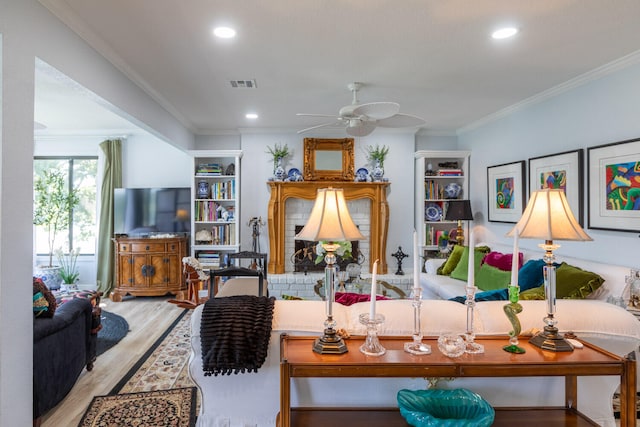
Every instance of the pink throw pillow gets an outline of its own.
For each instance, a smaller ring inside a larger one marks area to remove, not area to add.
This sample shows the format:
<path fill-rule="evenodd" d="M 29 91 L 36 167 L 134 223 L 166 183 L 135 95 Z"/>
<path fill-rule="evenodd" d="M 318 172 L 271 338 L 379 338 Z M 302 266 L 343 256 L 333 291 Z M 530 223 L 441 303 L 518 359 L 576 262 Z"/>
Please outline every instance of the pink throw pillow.
<path fill-rule="evenodd" d="M 336 292 L 335 297 L 336 302 L 346 306 L 349 306 L 359 302 L 364 302 L 370 300 L 370 294 L 345 293 L 341 292 Z M 391 298 L 388 298 L 380 295 L 376 295 L 376 300 L 387 300 Z"/>
<path fill-rule="evenodd" d="M 505 254 L 498 252 L 489 252 L 483 259 L 481 264 L 486 264 L 504 271 L 510 271 L 512 267 L 512 254 Z M 518 268 L 521 268 L 523 264 L 523 253 L 519 252 Z"/>

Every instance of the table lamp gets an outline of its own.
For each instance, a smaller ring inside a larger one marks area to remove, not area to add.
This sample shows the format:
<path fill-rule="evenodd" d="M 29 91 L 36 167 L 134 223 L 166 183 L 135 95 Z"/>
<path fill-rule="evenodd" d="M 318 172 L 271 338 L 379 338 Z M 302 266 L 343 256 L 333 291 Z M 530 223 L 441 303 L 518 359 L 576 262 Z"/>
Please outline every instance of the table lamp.
<path fill-rule="evenodd" d="M 307 222 L 301 231 L 296 235 L 296 239 L 311 241 L 322 241 L 326 254 L 324 259 L 326 263 L 324 284 L 325 288 L 327 318 L 324 324 L 325 328 L 324 335 L 314 342 L 313 351 L 322 354 L 341 354 L 348 351 L 347 347 L 341 337 L 337 335 L 335 327 L 336 323 L 333 318 L 332 307 L 335 297 L 335 288 L 336 272 L 335 263 L 336 259 L 335 252 L 338 248 L 337 242 L 365 239 L 351 218 L 349 213 L 342 189 L 327 188 L 318 190 L 314 206 Z"/>
<path fill-rule="evenodd" d="M 590 241 L 592 240 L 584 231 L 573 215 L 563 189 L 544 189 L 532 192 L 529 201 L 521 218 L 511 231 L 506 235 L 513 236 L 517 228 L 520 238 L 528 238 L 543 239 L 544 243 L 538 246 L 545 250 L 544 260 L 546 264 L 543 268 L 545 293 L 547 302 L 547 315 L 544 319 L 545 323 L 544 330 L 530 339 L 530 343 L 543 349 L 557 352 L 566 351 L 573 351 L 573 346 L 558 334 L 557 321 L 554 317 L 556 309 L 556 273 L 554 264 L 555 258 L 553 251 L 561 246 L 553 243 L 554 240 Z"/>
<path fill-rule="evenodd" d="M 457 221 L 456 240 L 461 247 L 464 243 L 464 232 L 462 226 L 462 220 L 473 220 L 473 216 L 469 200 L 451 200 L 447 202 L 447 207 L 445 216 L 445 220 L 450 221 Z"/>

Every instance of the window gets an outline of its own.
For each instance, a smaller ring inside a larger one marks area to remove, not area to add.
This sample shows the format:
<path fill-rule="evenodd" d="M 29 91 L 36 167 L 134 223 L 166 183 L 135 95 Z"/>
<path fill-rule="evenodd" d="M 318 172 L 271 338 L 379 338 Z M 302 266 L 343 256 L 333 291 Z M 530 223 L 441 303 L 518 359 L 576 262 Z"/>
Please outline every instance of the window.
<path fill-rule="evenodd" d="M 96 179 L 98 161 L 97 157 L 35 157 L 34 162 L 34 180 L 42 175 L 44 171 L 54 169 L 59 171 L 66 177 L 67 183 L 72 183 L 79 191 L 80 204 L 70 214 L 70 225 L 68 230 L 62 230 L 58 232 L 54 250 L 61 247 L 66 254 L 72 249 L 79 248 L 82 255 L 95 255 L 97 232 L 97 196 Z M 45 227 L 38 225 L 35 229 L 35 249 L 37 255 L 49 254 L 48 239 Z"/>

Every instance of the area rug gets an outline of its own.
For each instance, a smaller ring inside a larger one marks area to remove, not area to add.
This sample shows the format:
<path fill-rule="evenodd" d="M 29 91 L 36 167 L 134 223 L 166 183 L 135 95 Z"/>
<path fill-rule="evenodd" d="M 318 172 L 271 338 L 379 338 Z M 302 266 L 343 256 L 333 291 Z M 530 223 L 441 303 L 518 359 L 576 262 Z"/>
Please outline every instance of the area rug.
<path fill-rule="evenodd" d="M 134 365 L 112 390 L 109 394 L 128 393 L 189 387 L 195 386 L 188 373 L 188 362 L 191 351 L 190 340 L 190 323 L 192 310 L 185 309 L 175 321 L 167 329 L 161 336 Z"/>
<path fill-rule="evenodd" d="M 176 427 L 195 427 L 196 413 L 196 387 L 184 388 L 146 392 L 130 393 L 107 396 L 98 396 L 93 398 L 79 425 L 81 427 L 124 426 L 149 427 L 169 426 Z"/>
<path fill-rule="evenodd" d="M 96 347 L 96 355 L 99 356 L 117 344 L 121 339 L 125 337 L 129 330 L 129 326 L 127 322 L 123 317 L 113 313 L 102 310 L 101 315 L 101 329 L 98 333 Z"/>

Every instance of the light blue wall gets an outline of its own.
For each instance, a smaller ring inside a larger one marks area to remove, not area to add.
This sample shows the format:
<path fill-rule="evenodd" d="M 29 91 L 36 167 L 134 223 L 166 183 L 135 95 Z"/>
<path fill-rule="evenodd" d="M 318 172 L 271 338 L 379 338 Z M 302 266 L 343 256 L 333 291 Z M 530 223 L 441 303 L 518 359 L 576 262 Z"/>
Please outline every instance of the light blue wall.
<path fill-rule="evenodd" d="M 474 225 L 487 241 L 510 242 L 505 235 L 513 225 L 487 222 L 487 186 L 486 167 L 582 148 L 586 149 L 593 146 L 640 137 L 640 64 L 636 63 L 627 67 L 512 113 L 500 119 L 463 133 L 459 137 L 459 149 L 472 150 L 471 163 L 471 197 L 475 220 Z M 559 242 L 563 246 L 556 252 L 559 258 L 564 255 L 637 268 L 640 261 L 637 254 L 640 243 L 637 233 L 596 230 L 586 230 L 595 241 L 586 243 L 570 242 Z M 537 241 L 521 239 L 521 247 L 537 249 Z M 586 213 L 587 208 L 586 185 L 585 180 L 584 208 Z M 583 180 L 587 179 L 586 168 L 583 172 Z"/>

